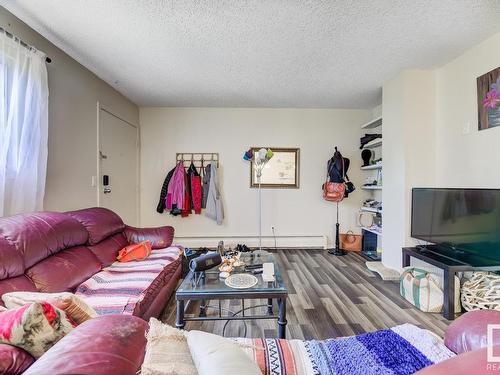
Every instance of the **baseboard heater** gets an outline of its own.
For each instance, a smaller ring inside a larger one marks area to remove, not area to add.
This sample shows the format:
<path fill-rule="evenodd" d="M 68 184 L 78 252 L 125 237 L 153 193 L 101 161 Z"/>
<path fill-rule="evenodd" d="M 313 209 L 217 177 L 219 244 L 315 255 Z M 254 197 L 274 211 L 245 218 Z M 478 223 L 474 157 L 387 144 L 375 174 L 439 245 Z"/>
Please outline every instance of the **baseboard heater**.
<path fill-rule="evenodd" d="M 235 247 L 238 244 L 246 244 L 248 247 L 255 248 L 259 246 L 259 238 L 256 236 L 175 236 L 174 240 L 174 244 L 178 244 L 186 247 L 193 248 L 206 247 L 213 248 L 217 247 L 219 241 L 224 241 L 224 244 Z M 302 236 L 294 235 L 288 236 L 262 236 L 262 248 L 274 248 L 315 249 L 327 249 L 327 237 L 323 235 L 306 235 Z"/>

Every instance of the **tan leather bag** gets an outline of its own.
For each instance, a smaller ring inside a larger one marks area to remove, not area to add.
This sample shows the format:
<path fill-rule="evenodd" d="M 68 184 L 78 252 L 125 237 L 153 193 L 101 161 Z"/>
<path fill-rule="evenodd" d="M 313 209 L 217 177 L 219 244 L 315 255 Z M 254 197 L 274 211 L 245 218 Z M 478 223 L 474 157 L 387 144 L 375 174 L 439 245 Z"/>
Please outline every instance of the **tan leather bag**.
<path fill-rule="evenodd" d="M 361 251 L 362 245 L 362 235 L 358 235 L 349 230 L 348 232 L 344 234 L 340 234 L 340 247 L 345 250 L 348 251 Z"/>
<path fill-rule="evenodd" d="M 322 187 L 323 189 L 323 197 L 326 201 L 337 202 L 341 202 L 345 196 L 346 186 L 345 182 L 335 183 L 337 182 L 329 182 L 329 172 L 327 172 L 326 180 Z M 342 171 L 342 180 L 344 177 L 344 171 Z M 342 162 L 342 168 L 344 168 L 343 161 Z"/>

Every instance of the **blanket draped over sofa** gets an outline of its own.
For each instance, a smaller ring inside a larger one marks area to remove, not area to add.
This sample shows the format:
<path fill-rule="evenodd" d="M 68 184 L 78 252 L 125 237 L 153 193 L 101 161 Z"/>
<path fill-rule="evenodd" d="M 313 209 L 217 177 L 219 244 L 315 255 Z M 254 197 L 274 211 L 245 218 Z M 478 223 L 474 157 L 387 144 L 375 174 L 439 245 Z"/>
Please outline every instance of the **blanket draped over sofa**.
<path fill-rule="evenodd" d="M 271 339 L 236 339 L 250 356 L 256 361 L 264 375 L 349 375 L 353 374 L 376 375 L 412 374 L 423 368 L 456 356 L 442 342 L 427 331 L 410 324 L 404 324 L 393 328 L 355 336 L 321 341 L 313 340 L 308 341 Z"/>
<path fill-rule="evenodd" d="M 112 314 L 133 314 L 133 313 L 138 302 L 143 300 L 148 290 L 155 279 L 170 265 L 180 257 L 180 252 L 179 248 L 174 246 L 163 249 L 153 250 L 151 254 L 147 259 L 139 261 L 133 261 L 124 263 L 116 262 L 105 268 L 78 286 L 76 290 L 75 294 L 83 299 L 96 310 L 99 315 Z"/>

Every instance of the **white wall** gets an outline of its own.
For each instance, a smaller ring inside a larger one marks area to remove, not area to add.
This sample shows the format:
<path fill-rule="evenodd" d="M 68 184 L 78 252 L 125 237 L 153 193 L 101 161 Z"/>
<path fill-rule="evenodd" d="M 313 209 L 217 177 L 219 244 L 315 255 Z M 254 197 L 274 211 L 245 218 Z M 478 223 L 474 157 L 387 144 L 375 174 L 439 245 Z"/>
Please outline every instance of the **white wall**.
<path fill-rule="evenodd" d="M 401 246 L 416 244 L 410 237 L 411 187 L 483 187 L 500 188 L 500 128 L 478 131 L 477 99 L 476 78 L 489 71 L 500 66 L 500 33 L 488 39 L 442 67 L 433 71 L 404 71 L 383 86 L 383 125 L 384 186 L 383 195 L 384 210 L 383 263 L 387 266 L 398 269 L 401 265 Z"/>
<path fill-rule="evenodd" d="M 401 73 L 383 86 L 383 117 L 383 226 L 382 261 L 388 268 L 401 269 L 401 247 L 414 244 L 410 237 L 411 192 L 412 187 L 435 186 L 435 75 L 433 71 L 408 70 Z"/>
<path fill-rule="evenodd" d="M 500 127 L 478 131 L 478 121 L 476 85 L 476 78 L 500 66 L 500 32 L 465 53 L 456 59 L 437 70 L 437 145 L 436 149 L 437 171 L 437 182 L 440 187 L 483 187 L 500 188 Z M 469 126 L 470 132 L 466 133 Z"/>
<path fill-rule="evenodd" d="M 44 210 L 63 211 L 97 205 L 97 189 L 91 186 L 91 176 L 97 174 L 97 111 L 96 106 L 98 101 L 109 110 L 132 123 L 138 124 L 138 107 L 110 86 L 18 19 L 0 6 L 0 26 L 43 51 L 52 59 L 52 63 L 47 64 L 49 83 L 49 140 L 47 177 Z"/>
<path fill-rule="evenodd" d="M 332 155 L 334 146 L 338 146 L 343 155 L 352 159 L 349 175 L 358 188 L 353 194 L 340 205 L 342 230 L 355 229 L 355 213 L 365 195 L 359 188 L 363 177 L 360 170 L 361 161 L 359 147 L 360 125 L 371 118 L 371 111 L 352 110 L 304 109 L 240 109 L 218 108 L 140 108 L 141 142 L 141 225 L 173 225 L 176 229 L 176 236 L 255 236 L 258 232 L 257 189 L 249 189 L 249 165 L 241 159 L 243 154 L 250 146 L 300 147 L 300 189 L 266 189 L 263 193 L 263 235 L 272 235 L 271 226 L 275 226 L 276 236 L 291 235 L 328 235 L 331 242 L 334 225 L 335 206 L 323 200 L 321 186 L 325 178 L 327 161 Z M 173 217 L 167 214 L 157 214 L 156 209 L 162 183 L 167 171 L 175 165 L 175 152 L 216 152 L 220 153 L 222 192 L 226 215 L 223 225 L 219 226 L 203 215 L 192 215 L 187 218 Z"/>

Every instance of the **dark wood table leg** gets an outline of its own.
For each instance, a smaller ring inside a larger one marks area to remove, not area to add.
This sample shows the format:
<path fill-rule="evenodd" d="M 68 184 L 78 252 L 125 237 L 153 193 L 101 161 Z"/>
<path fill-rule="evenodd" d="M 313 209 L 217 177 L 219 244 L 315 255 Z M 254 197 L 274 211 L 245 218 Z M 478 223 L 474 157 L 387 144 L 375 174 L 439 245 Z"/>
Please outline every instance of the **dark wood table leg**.
<path fill-rule="evenodd" d="M 273 315 L 273 299 L 268 299 L 267 310 L 268 315 Z"/>
<path fill-rule="evenodd" d="M 283 339 L 287 338 L 286 337 L 286 327 L 287 323 L 286 316 L 286 298 L 287 297 L 278 299 L 278 338 Z"/>
<path fill-rule="evenodd" d="M 179 329 L 184 329 L 185 324 L 184 319 L 184 301 L 182 300 L 177 300 L 176 318 L 176 327 Z"/>
<path fill-rule="evenodd" d="M 403 268 L 406 267 L 410 266 L 410 255 L 405 252 L 403 252 L 403 256 L 402 263 Z"/>
<path fill-rule="evenodd" d="M 443 311 L 443 315 L 446 319 L 450 320 L 454 320 L 455 316 L 455 305 L 454 301 L 455 297 L 455 272 L 452 272 L 448 269 L 444 269 L 444 299 L 443 304 L 444 306 Z"/>
<path fill-rule="evenodd" d="M 206 308 L 207 302 L 204 298 L 202 301 L 201 299 L 199 315 L 201 317 L 206 317 Z"/>

